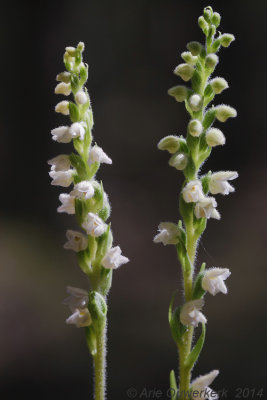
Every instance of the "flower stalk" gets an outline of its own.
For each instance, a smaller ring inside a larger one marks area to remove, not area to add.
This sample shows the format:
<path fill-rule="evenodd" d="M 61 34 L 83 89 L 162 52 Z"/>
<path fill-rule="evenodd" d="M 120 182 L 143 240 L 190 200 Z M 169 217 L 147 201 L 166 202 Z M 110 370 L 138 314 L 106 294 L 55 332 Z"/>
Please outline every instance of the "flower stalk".
<path fill-rule="evenodd" d="M 179 198 L 179 208 L 181 219 L 178 223 L 164 222 L 159 225 L 159 232 L 153 241 L 175 245 L 182 270 L 183 280 L 184 303 L 173 310 L 176 291 L 172 297 L 169 309 L 169 322 L 173 338 L 177 346 L 179 357 L 179 389 L 177 390 L 175 374 L 171 371 L 170 379 L 171 389 L 176 390 L 173 400 L 189 398 L 204 399 L 208 397 L 211 390 L 208 386 L 218 374 L 217 370 L 191 381 L 192 370 L 199 356 L 204 344 L 207 319 L 201 311 L 204 306 L 204 295 L 208 292 L 213 295 L 220 292 L 227 294 L 227 289 L 224 281 L 230 274 L 229 268 L 213 268 L 207 269 L 204 262 L 200 268 L 197 266 L 196 253 L 199 240 L 206 228 L 208 218 L 220 220 L 220 215 L 217 209 L 217 200 L 211 195 L 220 194 L 228 194 L 235 190 L 228 181 L 237 178 L 238 174 L 234 171 L 221 171 L 214 173 L 209 172 L 201 176 L 201 168 L 209 156 L 213 147 L 225 144 L 226 139 L 222 132 L 213 126 L 216 119 L 220 122 L 225 122 L 228 118 L 237 116 L 236 110 L 228 105 L 211 105 L 216 95 L 229 87 L 225 79 L 220 77 L 210 79 L 219 61 L 218 52 L 221 47 L 228 47 L 234 39 L 234 35 L 217 33 L 221 18 L 217 12 L 213 12 L 212 7 L 206 7 L 198 22 L 205 36 L 205 45 L 195 41 L 187 44 L 187 51 L 181 55 L 185 63 L 178 65 L 173 72 L 186 82 L 191 81 L 191 87 L 180 85 L 169 89 L 168 93 L 178 102 L 183 102 L 190 117 L 186 137 L 168 136 L 162 139 L 158 145 L 158 149 L 167 151 L 172 155 L 168 164 L 183 172 L 185 178 Z M 195 331 L 200 322 L 202 326 L 202 330 L 194 346 L 193 339 Z M 191 391 L 199 389 L 204 391 L 197 393 Z"/>
<path fill-rule="evenodd" d="M 89 277 L 90 289 L 86 290 L 68 286 L 67 291 L 70 295 L 64 302 L 70 309 L 72 314 L 67 318 L 66 323 L 75 325 L 79 328 L 84 328 L 89 350 L 92 356 L 95 371 L 94 390 L 94 400 L 104 400 L 106 391 L 106 341 L 107 319 L 107 296 L 111 287 L 113 270 L 128 262 L 128 258 L 123 256 L 119 246 L 112 247 L 113 239 L 111 224 L 107 222 L 110 215 L 110 206 L 108 197 L 104 190 L 102 182 L 97 181 L 96 174 L 102 163 L 111 164 L 112 160 L 102 149 L 93 142 L 92 130 L 94 125 L 93 116 L 89 94 L 85 86 L 88 76 L 88 65 L 83 62 L 82 54 L 84 49 L 84 45 L 81 41 L 76 47 L 67 47 L 64 56 L 65 71 L 57 75 L 58 84 L 55 89 L 56 94 L 66 96 L 73 95 L 73 100 L 63 100 L 56 105 L 55 111 L 70 117 L 71 126 L 61 126 L 52 130 L 52 139 L 60 143 L 73 143 L 74 153 L 58 155 L 47 162 L 52 167 L 49 174 L 52 179 L 52 184 L 66 188 L 73 185 L 72 190 L 68 193 L 61 193 L 59 197 L 61 204 L 58 208 L 58 212 L 76 216 L 77 222 L 81 231 L 67 230 L 66 234 L 67 238 L 64 248 L 76 252 L 79 265 L 83 272 Z"/>

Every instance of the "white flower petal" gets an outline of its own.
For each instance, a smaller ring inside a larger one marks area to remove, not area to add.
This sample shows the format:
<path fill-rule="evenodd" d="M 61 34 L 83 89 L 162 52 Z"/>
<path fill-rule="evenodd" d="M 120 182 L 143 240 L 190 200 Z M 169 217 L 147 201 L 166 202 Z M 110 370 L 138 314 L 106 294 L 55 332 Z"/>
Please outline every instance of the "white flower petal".
<path fill-rule="evenodd" d="M 82 227 L 86 230 L 87 234 L 92 236 L 97 237 L 101 236 L 106 231 L 107 227 L 107 226 L 99 216 L 91 212 L 89 212 L 85 221 L 82 225 Z"/>
<path fill-rule="evenodd" d="M 76 252 L 78 252 L 82 251 L 86 249 L 88 245 L 88 239 L 81 233 L 77 231 L 69 230 L 66 232 L 66 236 L 68 240 L 64 245 L 63 247 L 66 249 L 70 249 Z"/>
<path fill-rule="evenodd" d="M 52 179 L 51 185 L 55 185 L 65 187 L 69 187 L 73 180 L 73 169 L 70 169 L 66 171 L 50 171 L 49 174 Z"/>
<path fill-rule="evenodd" d="M 203 313 L 200 312 L 204 304 L 204 300 L 202 299 L 198 299 L 196 300 L 188 301 L 182 306 L 180 314 L 180 320 L 183 325 L 197 327 L 199 323 L 205 323 L 208 321 L 207 320 Z"/>
<path fill-rule="evenodd" d="M 91 150 L 90 152 L 89 159 L 89 164 L 91 164 L 95 162 L 100 163 L 112 164 L 112 161 L 102 149 L 102 148 L 96 145 L 94 145 Z"/>
<path fill-rule="evenodd" d="M 66 323 L 68 324 L 72 324 L 76 325 L 77 328 L 89 326 L 92 322 L 92 320 L 89 312 L 87 308 L 84 309 L 76 309 L 71 316 L 66 319 Z"/>
<path fill-rule="evenodd" d="M 204 196 L 202 188 L 202 185 L 201 181 L 197 180 L 193 180 L 195 181 L 191 181 L 188 183 L 187 184 L 182 191 L 183 198 L 185 202 L 189 203 L 193 202 L 197 202 L 201 200 Z"/>
<path fill-rule="evenodd" d="M 225 294 L 227 293 L 227 288 L 224 282 L 230 275 L 231 273 L 229 269 L 225 268 L 213 268 L 205 270 L 203 279 L 202 280 L 202 288 L 210 293 L 210 294 L 215 295 L 220 292 L 221 292 Z"/>
<path fill-rule="evenodd" d="M 129 262 L 129 259 L 121 254 L 121 250 L 119 246 L 117 246 L 108 250 L 102 261 L 102 266 L 103 264 L 104 268 L 111 269 L 116 269 L 122 265 Z"/>
<path fill-rule="evenodd" d="M 69 169 L 71 164 L 68 155 L 59 155 L 47 161 L 48 164 L 51 165 L 51 170 L 58 171 L 65 171 Z"/>
<path fill-rule="evenodd" d="M 180 238 L 180 232 L 177 225 L 173 223 L 169 222 L 161 222 L 158 228 L 159 229 L 159 233 L 153 238 L 154 243 L 158 243 L 162 242 L 164 245 L 171 244 L 176 244 L 179 242 Z"/>
<path fill-rule="evenodd" d="M 76 214 L 75 213 L 75 197 L 70 194 L 65 193 L 61 193 L 63 194 L 60 194 L 59 199 L 61 201 L 62 205 L 57 208 L 57 212 L 61 213 L 65 212 L 70 215 Z"/>

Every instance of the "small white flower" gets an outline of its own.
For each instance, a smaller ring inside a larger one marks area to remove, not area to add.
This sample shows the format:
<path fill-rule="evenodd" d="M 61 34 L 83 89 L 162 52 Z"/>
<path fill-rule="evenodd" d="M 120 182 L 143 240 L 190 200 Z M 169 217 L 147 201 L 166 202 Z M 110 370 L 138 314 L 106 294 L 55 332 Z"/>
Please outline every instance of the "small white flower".
<path fill-rule="evenodd" d="M 82 181 L 80 182 L 74 186 L 74 191 L 73 189 L 72 194 L 75 194 L 77 197 L 82 198 L 89 199 L 93 197 L 94 195 L 94 188 L 93 184 L 89 181 Z"/>
<path fill-rule="evenodd" d="M 86 103 L 88 100 L 88 98 L 86 94 L 83 90 L 79 90 L 75 96 L 75 99 L 77 103 L 82 105 Z"/>
<path fill-rule="evenodd" d="M 214 77 L 209 83 L 211 86 L 215 94 L 219 94 L 220 93 L 224 90 L 228 88 L 229 86 L 227 82 L 224 78 L 220 77 Z"/>
<path fill-rule="evenodd" d="M 217 376 L 220 372 L 218 370 L 214 370 L 207 374 L 199 377 L 195 379 L 192 383 L 192 394 L 194 391 L 197 395 L 197 398 L 195 395 L 194 398 L 196 400 L 206 400 L 204 399 L 213 400 L 211 399 L 216 400 L 219 398 L 218 396 L 209 386 Z"/>
<path fill-rule="evenodd" d="M 102 149 L 102 148 L 96 145 L 94 145 L 91 150 L 90 152 L 89 159 L 89 164 L 91 164 L 95 162 L 100 163 L 112 164 L 112 161 Z"/>
<path fill-rule="evenodd" d="M 76 122 L 72 124 L 69 129 L 69 134 L 70 134 L 72 138 L 80 138 L 80 140 L 84 140 L 85 130 L 82 124 L 78 122 Z"/>
<path fill-rule="evenodd" d="M 99 237 L 99 236 L 103 235 L 107 228 L 107 226 L 99 216 L 91 212 L 89 212 L 85 221 L 82 225 L 82 227 L 86 230 L 87 234 L 95 237 Z"/>
<path fill-rule="evenodd" d="M 156 243 L 160 243 L 161 241 L 164 245 L 171 244 L 176 244 L 179 242 L 180 238 L 180 232 L 177 225 L 173 223 L 169 222 L 164 222 L 160 223 L 158 228 L 159 232 L 154 238 L 154 242 Z"/>
<path fill-rule="evenodd" d="M 65 101 L 62 101 L 56 105 L 55 110 L 56 112 L 61 113 L 64 115 L 69 115 L 69 102 L 64 100 Z"/>
<path fill-rule="evenodd" d="M 75 198 L 73 195 L 65 193 L 61 193 L 59 196 L 59 200 L 61 201 L 62 205 L 57 208 L 57 212 L 62 213 L 64 212 L 70 215 L 76 214 L 75 213 Z"/>
<path fill-rule="evenodd" d="M 224 122 L 229 118 L 234 118 L 237 116 L 237 112 L 233 107 L 226 105 L 222 104 L 215 107 L 215 111 L 216 117 L 220 122 Z"/>
<path fill-rule="evenodd" d="M 108 250 L 102 261 L 102 264 L 104 268 L 109 269 L 116 269 L 122 265 L 128 263 L 129 261 L 129 259 L 121 254 L 121 250 L 119 246 L 117 246 Z"/>
<path fill-rule="evenodd" d="M 212 194 L 216 194 L 220 193 L 226 195 L 227 195 L 235 190 L 233 186 L 228 183 L 228 180 L 232 180 L 237 178 L 239 174 L 235 171 L 221 171 L 211 175 L 210 181 L 209 184 L 209 189 Z"/>
<path fill-rule="evenodd" d="M 67 318 L 65 322 L 68 324 L 72 324 L 76 325 L 77 328 L 89 326 L 92 322 L 91 316 L 88 309 L 86 308 L 84 309 L 76 309 L 71 316 Z"/>
<path fill-rule="evenodd" d="M 55 94 L 62 94 L 66 96 L 70 95 L 71 91 L 71 87 L 70 83 L 61 82 L 58 84 L 57 85 L 55 89 Z"/>
<path fill-rule="evenodd" d="M 70 310 L 73 312 L 77 309 L 83 309 L 87 308 L 88 302 L 89 301 L 88 296 L 88 292 L 83 289 L 78 288 L 69 286 L 66 289 L 67 293 L 71 296 L 68 297 L 63 300 L 63 304 L 69 306 Z"/>
<path fill-rule="evenodd" d="M 77 231 L 69 230 L 67 230 L 66 235 L 66 236 L 68 240 L 64 245 L 63 247 L 66 249 L 68 249 L 78 252 L 82 251 L 86 249 L 88 245 L 88 239 L 81 233 Z"/>
<path fill-rule="evenodd" d="M 178 170 L 182 170 L 186 167 L 188 163 L 188 159 L 187 155 L 182 153 L 177 153 L 179 154 L 175 154 L 170 158 L 169 163 L 169 165 L 177 169 Z"/>
<path fill-rule="evenodd" d="M 220 215 L 216 209 L 217 203 L 214 197 L 204 197 L 196 204 L 194 212 L 197 219 L 198 218 L 207 218 L 207 219 L 211 218 L 220 219 Z"/>
<path fill-rule="evenodd" d="M 69 187 L 73 180 L 73 169 L 70 169 L 66 171 L 54 171 L 54 170 L 49 172 L 50 177 L 53 179 L 51 183 L 53 185 L 55 185 L 65 187 Z"/>
<path fill-rule="evenodd" d="M 59 155 L 47 161 L 48 164 L 51 165 L 51 171 L 65 171 L 69 169 L 71 164 L 68 155 Z"/>
<path fill-rule="evenodd" d="M 214 296 L 215 295 L 220 292 L 224 293 L 222 294 L 227 294 L 227 288 L 224 282 L 230 275 L 232 273 L 226 268 L 210 268 L 212 269 L 205 270 L 203 279 L 202 280 L 202 288 L 207 291 Z"/>
<path fill-rule="evenodd" d="M 204 196 L 202 188 L 202 184 L 201 181 L 197 180 L 193 180 L 195 181 L 190 181 L 184 188 L 182 191 L 183 198 L 186 203 L 197 202 L 201 200 Z"/>
<path fill-rule="evenodd" d="M 189 81 L 192 77 L 194 73 L 195 70 L 193 66 L 185 63 L 181 64 L 180 64 L 175 68 L 174 73 L 179 76 L 185 81 Z"/>
<path fill-rule="evenodd" d="M 56 80 L 59 81 L 67 83 L 69 83 L 71 79 L 71 74 L 69 72 L 65 71 L 60 73 L 56 76 Z"/>
<path fill-rule="evenodd" d="M 56 128 L 51 131 L 52 137 L 53 140 L 58 142 L 59 143 L 67 143 L 71 142 L 72 138 L 69 132 L 69 127 L 65 126 L 61 126 L 57 128 Z"/>
<path fill-rule="evenodd" d="M 221 130 L 220 130 L 216 128 L 210 128 L 206 133 L 206 141 L 209 146 L 214 147 L 220 145 L 224 145 L 226 141 L 225 137 Z"/>
<path fill-rule="evenodd" d="M 199 323 L 205 323 L 208 321 L 207 320 L 203 313 L 200 312 L 204 304 L 204 300 L 202 299 L 198 299 L 196 300 L 188 301 L 182 306 L 180 314 L 180 320 L 183 325 L 197 327 Z"/>
<path fill-rule="evenodd" d="M 197 94 L 193 94 L 189 99 L 189 104 L 190 106 L 193 111 L 199 111 L 201 109 L 202 105 L 202 100 L 201 96 Z"/>
<path fill-rule="evenodd" d="M 194 119 L 190 121 L 188 126 L 188 130 L 191 136 L 195 137 L 199 137 L 203 131 L 203 127 L 201 122 L 199 120 L 195 119 Z"/>

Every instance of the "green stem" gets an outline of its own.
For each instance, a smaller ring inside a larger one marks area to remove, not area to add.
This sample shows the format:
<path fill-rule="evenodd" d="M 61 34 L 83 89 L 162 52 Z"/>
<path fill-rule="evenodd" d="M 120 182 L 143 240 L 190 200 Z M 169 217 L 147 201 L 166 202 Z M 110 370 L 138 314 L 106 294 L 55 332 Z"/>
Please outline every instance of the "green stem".
<path fill-rule="evenodd" d="M 97 338 L 97 351 L 95 356 L 94 357 L 95 380 L 94 385 L 95 394 L 94 399 L 97 400 L 103 400 L 105 399 L 106 387 L 106 322 L 105 325 L 101 333 Z"/>

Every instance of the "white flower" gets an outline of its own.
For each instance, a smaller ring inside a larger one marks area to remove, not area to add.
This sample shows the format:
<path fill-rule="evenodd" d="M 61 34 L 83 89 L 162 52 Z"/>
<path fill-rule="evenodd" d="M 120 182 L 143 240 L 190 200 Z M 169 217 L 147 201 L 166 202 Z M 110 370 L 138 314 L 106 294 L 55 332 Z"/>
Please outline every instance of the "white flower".
<path fill-rule="evenodd" d="M 82 251 L 86 249 L 88 245 L 88 239 L 81 233 L 77 231 L 69 230 L 67 230 L 66 235 L 66 236 L 68 240 L 64 245 L 63 247 L 66 249 L 68 249 L 78 252 Z"/>
<path fill-rule="evenodd" d="M 199 111 L 201 109 L 202 105 L 202 100 L 201 96 L 197 94 L 193 94 L 189 99 L 189 105 L 193 111 Z"/>
<path fill-rule="evenodd" d="M 79 90 L 75 96 L 75 99 L 78 104 L 84 104 L 88 101 L 88 97 L 87 97 L 85 92 L 82 90 L 80 90 L 80 92 Z"/>
<path fill-rule="evenodd" d="M 221 130 L 220 130 L 216 128 L 210 128 L 206 133 L 206 141 L 209 146 L 214 147 L 220 145 L 224 145 L 226 141 L 225 137 Z"/>
<path fill-rule="evenodd" d="M 103 264 L 104 268 L 111 269 L 116 269 L 122 265 L 128 263 L 129 261 L 129 259 L 121 254 L 121 250 L 119 246 L 117 246 L 108 250 L 102 261 L 102 266 Z"/>
<path fill-rule="evenodd" d="M 210 293 L 210 294 L 215 295 L 220 292 L 224 293 L 222 294 L 227 294 L 227 288 L 224 282 L 230 275 L 232 273 L 226 268 L 210 268 L 212 269 L 205 270 L 203 279 L 202 280 L 202 288 Z"/>
<path fill-rule="evenodd" d="M 207 320 L 203 313 L 200 312 L 204 304 L 204 300 L 202 299 L 198 299 L 196 300 L 188 301 L 182 306 L 180 316 L 180 320 L 183 325 L 197 327 L 199 323 L 205 323 L 208 321 Z"/>
<path fill-rule="evenodd" d="M 154 242 L 156 243 L 160 243 L 161 241 L 164 245 L 171 244 L 176 244 L 179 242 L 180 236 L 180 232 L 177 225 L 173 223 L 169 222 L 161 222 L 158 228 L 159 229 L 159 233 L 154 237 Z"/>
<path fill-rule="evenodd" d="M 94 145 L 91 150 L 90 152 L 89 159 L 89 164 L 91 164 L 95 162 L 100 163 L 112 164 L 112 161 L 102 149 L 102 148 L 96 145 Z"/>
<path fill-rule="evenodd" d="M 175 68 L 174 73 L 179 76 L 185 81 L 189 81 L 192 77 L 195 71 L 193 66 L 185 63 L 181 64 L 180 64 Z"/>
<path fill-rule="evenodd" d="M 88 309 L 86 308 L 84 309 L 76 309 L 71 316 L 67 318 L 65 322 L 68 324 L 72 324 L 76 325 L 77 328 L 89 326 L 92 322 L 91 316 Z"/>
<path fill-rule="evenodd" d="M 69 132 L 69 127 L 65 126 L 61 126 L 57 128 L 56 128 L 51 131 L 52 137 L 53 140 L 58 142 L 61 143 L 67 143 L 71 142 L 72 138 Z"/>
<path fill-rule="evenodd" d="M 66 96 L 70 95 L 71 91 L 71 87 L 70 83 L 61 82 L 58 84 L 57 85 L 55 89 L 55 94 L 62 94 Z"/>
<path fill-rule="evenodd" d="M 216 117 L 220 122 L 224 122 L 229 118 L 234 118 L 237 116 L 237 112 L 233 107 L 226 105 L 222 105 L 224 104 L 217 106 L 216 105 L 215 110 Z"/>
<path fill-rule="evenodd" d="M 232 180 L 237 178 L 239 174 L 235 171 L 221 171 L 211 175 L 210 181 L 209 184 L 209 189 L 212 194 L 216 194 L 220 193 L 226 195 L 227 195 L 231 192 L 234 192 L 234 187 L 228 183 L 228 180 Z"/>
<path fill-rule="evenodd" d="M 172 166 L 178 170 L 182 170 L 186 167 L 188 163 L 188 159 L 187 155 L 186 155 L 182 153 L 177 153 L 179 154 L 175 154 L 170 158 L 169 163 L 169 165 Z"/>
<path fill-rule="evenodd" d="M 73 312 L 77 309 L 83 309 L 87 308 L 88 302 L 89 301 L 88 296 L 88 292 L 83 289 L 68 286 L 66 290 L 67 292 L 70 296 L 68 297 L 63 300 L 63 304 L 69 306 L 70 310 Z"/>
<path fill-rule="evenodd" d="M 89 212 L 85 221 L 82 225 L 82 227 L 86 230 L 87 234 L 95 237 L 99 237 L 99 236 L 103 235 L 107 228 L 107 226 L 99 216 L 91 212 Z"/>
<path fill-rule="evenodd" d="M 64 115 L 69 115 L 69 102 L 64 100 L 65 101 L 62 101 L 56 105 L 55 110 L 56 112 L 61 113 Z"/>
<path fill-rule="evenodd" d="M 50 177 L 53 179 L 51 183 L 52 185 L 56 185 L 64 187 L 69 187 L 73 180 L 73 169 L 70 169 L 66 171 L 55 171 L 53 170 L 49 172 Z"/>
<path fill-rule="evenodd" d="M 94 196 L 94 188 L 93 184 L 89 181 L 82 181 L 80 182 L 74 186 L 74 190 L 72 191 L 72 195 L 73 194 L 80 198 L 90 199 L 91 198 Z"/>
<path fill-rule="evenodd" d="M 59 155 L 47 161 L 48 164 L 51 165 L 51 171 L 65 171 L 69 169 L 71 164 L 68 155 Z"/>
<path fill-rule="evenodd" d="M 198 218 L 207 218 L 207 219 L 211 218 L 220 219 L 220 215 L 218 211 L 216 209 L 217 204 L 215 198 L 211 197 L 204 197 L 196 204 L 194 212 L 197 219 Z"/>
<path fill-rule="evenodd" d="M 69 129 L 69 134 L 70 134 L 72 138 L 80 138 L 80 140 L 84 140 L 85 130 L 82 124 L 78 122 L 76 122 L 72 124 Z"/>
<path fill-rule="evenodd" d="M 191 181 L 188 183 L 187 184 L 182 191 L 183 198 L 186 203 L 197 202 L 201 200 L 204 196 L 202 188 L 202 184 L 201 181 L 197 180 L 193 180 L 195 181 Z"/>
<path fill-rule="evenodd" d="M 204 399 L 212 400 L 216 400 L 219 398 L 218 396 L 209 386 L 217 376 L 220 372 L 218 370 L 214 370 L 207 374 L 199 377 L 195 379 L 192 383 L 192 393 L 196 392 L 197 397 L 195 396 L 194 395 L 194 400 L 206 400 Z"/>
<path fill-rule="evenodd" d="M 59 200 L 61 201 L 62 205 L 57 208 L 57 212 L 61 213 L 65 212 L 70 215 L 76 214 L 75 213 L 75 198 L 73 195 L 65 193 L 61 193 L 59 196 Z"/>
<path fill-rule="evenodd" d="M 224 78 L 220 77 L 214 77 L 209 83 L 211 86 L 215 94 L 219 94 L 220 93 L 224 90 L 228 88 L 229 86 L 227 82 Z"/>
<path fill-rule="evenodd" d="M 203 127 L 201 122 L 199 120 L 195 119 L 194 119 L 190 121 L 188 125 L 188 130 L 191 135 L 191 136 L 195 137 L 199 137 L 203 131 Z"/>

